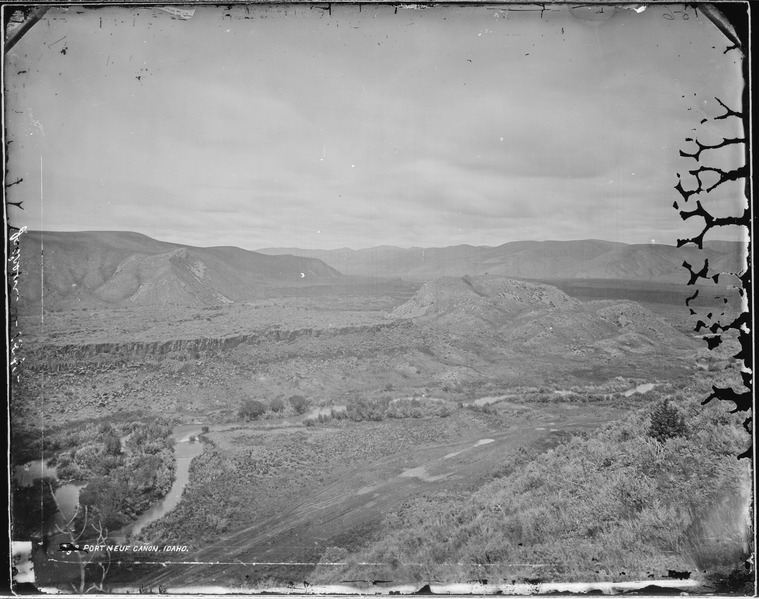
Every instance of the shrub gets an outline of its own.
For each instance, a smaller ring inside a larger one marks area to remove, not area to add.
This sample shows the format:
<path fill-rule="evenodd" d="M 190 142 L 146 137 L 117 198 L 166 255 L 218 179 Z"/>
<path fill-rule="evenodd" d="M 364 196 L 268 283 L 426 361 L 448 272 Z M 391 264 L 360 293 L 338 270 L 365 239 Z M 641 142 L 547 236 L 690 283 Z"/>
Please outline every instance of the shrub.
<path fill-rule="evenodd" d="M 297 414 L 302 414 L 306 412 L 308 408 L 308 404 L 304 396 L 298 395 L 293 395 L 288 400 Z"/>
<path fill-rule="evenodd" d="M 256 420 L 266 412 L 266 406 L 258 400 L 248 400 L 243 403 L 238 412 L 239 417 L 244 420 Z"/>
<path fill-rule="evenodd" d="M 652 413 L 650 419 L 650 427 L 648 432 L 649 436 L 662 443 L 670 438 L 684 436 L 687 432 L 683 416 L 676 407 L 669 404 L 669 400 L 666 399 L 656 407 Z"/>
<path fill-rule="evenodd" d="M 130 520 L 124 515 L 125 501 L 127 494 L 127 488 L 124 480 L 112 480 L 105 477 L 98 477 L 90 481 L 82 490 L 79 497 L 79 503 L 83 506 L 94 508 L 100 521 L 106 528 L 113 529 L 118 528 Z"/>
<path fill-rule="evenodd" d="M 285 406 L 284 402 L 280 398 L 276 398 L 271 400 L 269 405 L 269 409 L 276 413 L 278 413 L 284 410 Z"/>
<path fill-rule="evenodd" d="M 106 453 L 110 455 L 119 455 L 121 452 L 121 444 L 120 439 L 117 435 L 112 432 L 110 432 L 104 437 L 103 441 L 106 449 Z"/>

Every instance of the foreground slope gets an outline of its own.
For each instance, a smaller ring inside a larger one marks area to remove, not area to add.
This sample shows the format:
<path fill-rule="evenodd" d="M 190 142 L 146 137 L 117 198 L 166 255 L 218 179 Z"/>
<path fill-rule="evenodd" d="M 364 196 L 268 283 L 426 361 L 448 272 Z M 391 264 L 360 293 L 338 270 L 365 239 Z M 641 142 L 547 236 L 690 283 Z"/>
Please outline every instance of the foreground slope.
<path fill-rule="evenodd" d="M 674 394 L 673 406 L 683 417 L 683 430 L 658 440 L 650 432 L 655 406 L 645 406 L 589 434 L 572 437 L 524 465 L 513 459 L 514 466 L 474 490 L 431 490 L 386 512 L 382 525 L 360 552 L 341 552 L 338 566 L 320 566 L 310 580 L 321 584 L 349 581 L 395 580 L 446 583 L 486 579 L 496 583 L 515 581 L 621 581 L 659 578 L 675 570 L 702 581 L 737 566 L 739 572 L 751 554 L 751 467 L 735 459 L 747 439 L 740 429 L 740 419 L 724 405 L 701 405 L 714 380 L 700 375 Z"/>
<path fill-rule="evenodd" d="M 37 306 L 42 300 L 50 310 L 116 305 L 155 306 L 163 305 L 204 306 L 261 297 L 262 290 L 273 285 L 303 285 L 339 277 L 340 273 L 316 259 L 290 256 L 269 256 L 233 247 L 201 248 L 158 241 L 144 235 L 128 232 L 30 232 L 21 236 L 20 254 L 22 275 L 20 304 L 24 310 Z"/>

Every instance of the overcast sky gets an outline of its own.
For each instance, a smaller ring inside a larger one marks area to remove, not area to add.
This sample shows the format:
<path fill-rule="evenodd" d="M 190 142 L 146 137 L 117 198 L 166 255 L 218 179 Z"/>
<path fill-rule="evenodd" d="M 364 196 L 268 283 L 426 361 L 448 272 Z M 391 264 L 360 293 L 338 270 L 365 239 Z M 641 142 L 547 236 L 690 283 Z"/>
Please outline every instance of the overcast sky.
<path fill-rule="evenodd" d="M 525 11 L 476 7 L 414 10 L 384 6 L 332 6 L 331 12 L 315 7 L 199 8 L 185 21 L 154 8 L 51 9 L 6 56 L 6 123 L 10 141 L 10 181 L 23 176 L 23 182 L 8 189 L 8 201 L 23 200 L 24 212 L 8 207 L 12 223 L 47 230 L 132 230 L 163 240 L 194 245 L 235 245 L 251 249 L 276 246 L 310 248 L 397 246 L 495 245 L 516 240 L 599 238 L 634 243 L 672 243 L 699 230 L 697 219 L 688 227 L 674 210 L 676 174 L 697 165 L 678 156 L 678 149 L 696 149 L 684 139 L 695 134 L 706 144 L 743 133 L 737 118 L 699 123 L 725 112 L 713 98 L 740 109 L 741 56 L 711 22 L 690 8 L 650 6 L 642 12 L 606 7 L 603 15 L 562 7 Z M 730 184 L 700 197 L 705 206 L 727 213 L 743 208 L 742 184 Z M 739 166 L 742 147 L 710 151 L 711 164 Z M 731 238 L 726 231 L 711 238 Z"/>

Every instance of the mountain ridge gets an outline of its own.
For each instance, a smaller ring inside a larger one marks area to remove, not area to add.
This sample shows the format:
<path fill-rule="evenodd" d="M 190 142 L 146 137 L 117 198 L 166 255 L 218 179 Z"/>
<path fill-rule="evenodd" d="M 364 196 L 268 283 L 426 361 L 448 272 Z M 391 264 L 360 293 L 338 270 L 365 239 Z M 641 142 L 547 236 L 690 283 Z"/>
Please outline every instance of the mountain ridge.
<path fill-rule="evenodd" d="M 397 276 L 423 281 L 441 277 L 485 274 L 533 279 L 625 279 L 683 283 L 688 281 L 689 273 L 683 266 L 684 261 L 694 264 L 703 264 L 704 259 L 709 259 L 711 272 L 741 272 L 745 267 L 746 243 L 724 241 L 705 242 L 703 250 L 688 246 L 680 247 L 664 244 L 630 244 L 595 239 L 562 241 L 512 241 L 496 246 L 475 246 L 468 244 L 432 248 L 383 246 L 355 250 L 344 248 L 337 250 L 313 250 L 294 248 L 262 248 L 257 251 L 269 255 L 296 255 L 320 259 L 345 275 L 370 274 L 381 276 Z"/>
<path fill-rule="evenodd" d="M 23 307 L 36 306 L 44 302 L 56 309 L 68 309 L 73 307 L 174 305 L 201 306 L 260 298 L 266 288 L 283 285 L 300 285 L 339 278 L 342 274 L 317 259 L 291 256 L 271 256 L 229 246 L 205 248 L 160 241 L 135 232 L 54 232 L 27 231 L 19 239 L 19 256 L 21 275 L 19 282 L 20 303 Z"/>
<path fill-rule="evenodd" d="M 260 299 L 272 288 L 351 280 L 355 276 L 390 277 L 420 282 L 446 277 L 489 276 L 539 280 L 595 279 L 687 283 L 689 274 L 683 262 L 699 267 L 708 259 L 711 272 L 740 272 L 745 266 L 745 244 L 723 241 L 707 242 L 703 251 L 693 247 L 678 248 L 663 244 L 627 244 L 596 239 L 564 241 L 510 241 L 495 247 L 464 244 L 435 248 L 382 246 L 361 249 L 305 250 L 294 248 L 265 248 L 256 252 L 233 246 L 199 247 L 157 240 L 140 233 L 128 231 L 27 231 L 19 237 L 20 276 L 19 285 L 21 304 L 36 308 L 44 300 L 51 309 L 82 307 L 173 305 L 200 306 Z"/>

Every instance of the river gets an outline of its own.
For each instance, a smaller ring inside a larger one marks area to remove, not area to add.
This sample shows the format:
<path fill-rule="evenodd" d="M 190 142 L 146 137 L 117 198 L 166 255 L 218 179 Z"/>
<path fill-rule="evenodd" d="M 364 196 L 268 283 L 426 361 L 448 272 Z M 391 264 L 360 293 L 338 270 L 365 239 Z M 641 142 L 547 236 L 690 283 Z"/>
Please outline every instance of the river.
<path fill-rule="evenodd" d="M 204 425 L 197 424 L 175 426 L 172 435 L 175 440 L 173 448 L 176 462 L 175 479 L 167 495 L 152 507 L 140 515 L 135 521 L 110 535 L 114 541 L 125 541 L 128 535 L 135 536 L 147 525 L 161 518 L 177 506 L 180 500 L 185 487 L 189 481 L 189 472 L 192 459 L 203 452 L 203 443 L 197 438 L 203 431 Z M 209 426 L 208 430 L 222 428 Z"/>
<path fill-rule="evenodd" d="M 196 438 L 202 433 L 204 425 L 196 424 L 175 426 L 172 434 L 175 440 L 173 448 L 176 461 L 175 479 L 168 493 L 164 498 L 138 517 L 134 522 L 110 534 L 110 538 L 115 541 L 124 540 L 128 534 L 136 535 L 148 524 L 162 517 L 179 503 L 183 491 L 189 480 L 189 470 L 192 459 L 203 452 L 203 443 Z M 56 525 L 63 526 L 74 514 L 78 506 L 80 491 L 86 483 L 70 482 L 60 485 L 54 492 L 59 511 L 44 524 L 44 533 L 51 534 L 56 533 Z M 24 465 L 16 466 L 14 473 L 17 483 L 22 486 L 31 485 L 34 480 L 44 477 L 57 478 L 57 468 L 46 461 L 35 460 Z M 208 426 L 210 430 L 219 430 L 230 427 L 231 425 Z"/>
<path fill-rule="evenodd" d="M 203 443 L 197 439 L 205 427 L 210 431 L 218 431 L 241 427 L 240 423 L 205 425 L 197 424 L 176 425 L 172 434 L 175 440 L 173 448 L 176 461 L 175 479 L 168 493 L 164 498 L 138 517 L 135 521 L 110 535 L 114 541 L 124 541 L 129 536 L 136 536 L 149 524 L 161 518 L 178 505 L 185 487 L 189 481 L 189 472 L 192 459 L 203 452 Z M 55 524 L 62 525 L 66 519 L 72 517 L 78 505 L 79 491 L 85 484 L 71 482 L 61 485 L 54 492 L 60 511 L 45 526 L 46 532 L 55 532 Z M 19 485 L 29 485 L 34 480 L 43 476 L 53 478 L 57 476 L 56 467 L 40 460 L 36 460 L 22 466 L 16 466 L 14 475 Z M 279 418 L 268 421 L 259 421 L 258 425 L 300 425 L 304 420 L 317 418 L 321 415 L 328 415 L 335 411 L 346 411 L 346 405 L 332 405 L 312 408 L 307 412 L 295 418 Z M 515 397 L 511 395 L 500 395 L 483 397 L 464 404 L 481 406 Z M 626 398 L 636 393 L 646 393 L 655 387 L 654 383 L 644 383 L 622 393 Z M 571 394 L 571 391 L 556 391 L 556 393 Z M 424 398 L 437 402 L 437 398 Z"/>

